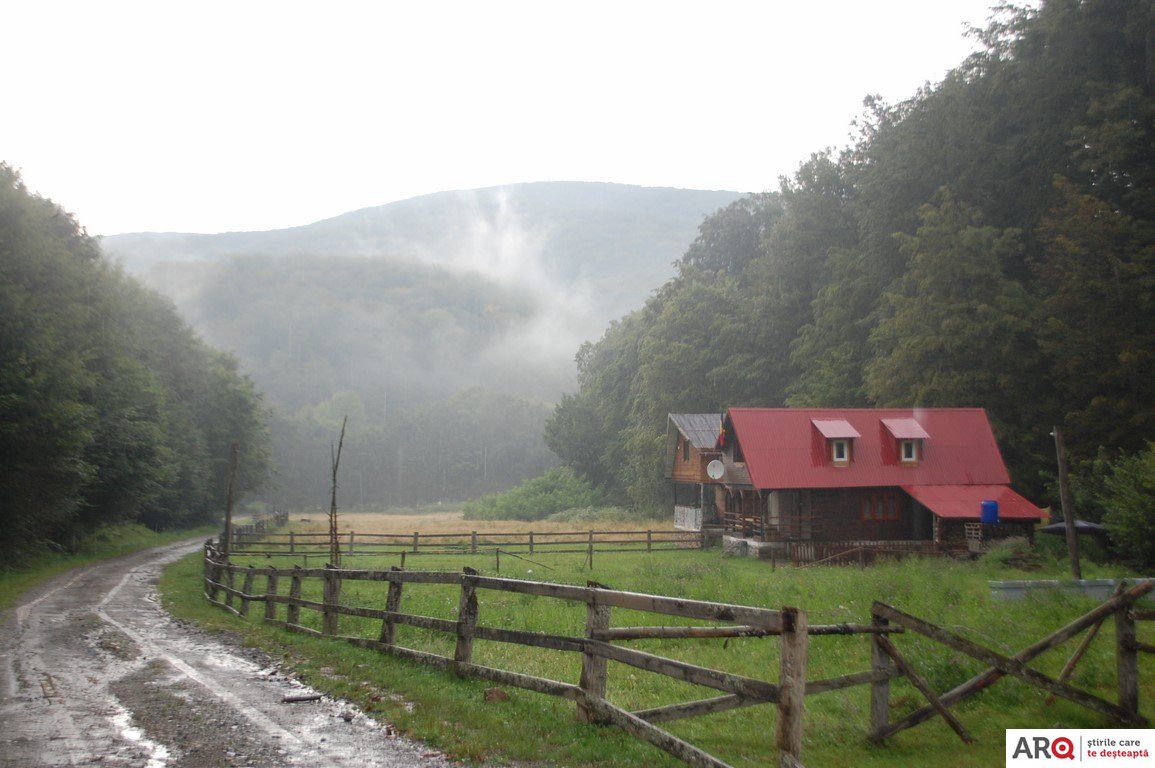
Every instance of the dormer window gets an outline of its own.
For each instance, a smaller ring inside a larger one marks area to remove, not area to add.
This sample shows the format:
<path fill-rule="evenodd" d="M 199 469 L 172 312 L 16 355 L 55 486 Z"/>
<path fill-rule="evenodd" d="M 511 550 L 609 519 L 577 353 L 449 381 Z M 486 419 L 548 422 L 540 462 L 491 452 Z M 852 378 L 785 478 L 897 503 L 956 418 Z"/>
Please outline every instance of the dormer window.
<path fill-rule="evenodd" d="M 835 466 L 850 466 L 853 454 L 853 440 L 862 436 L 848 421 L 842 419 L 811 419 L 814 428 L 825 442 L 826 448 L 826 454 L 831 464 Z"/>
<path fill-rule="evenodd" d="M 915 418 L 890 418 L 882 420 L 882 424 L 890 435 L 892 456 L 896 454 L 899 462 L 904 465 L 916 465 L 922 460 L 924 452 L 924 441 L 931 437 Z"/>

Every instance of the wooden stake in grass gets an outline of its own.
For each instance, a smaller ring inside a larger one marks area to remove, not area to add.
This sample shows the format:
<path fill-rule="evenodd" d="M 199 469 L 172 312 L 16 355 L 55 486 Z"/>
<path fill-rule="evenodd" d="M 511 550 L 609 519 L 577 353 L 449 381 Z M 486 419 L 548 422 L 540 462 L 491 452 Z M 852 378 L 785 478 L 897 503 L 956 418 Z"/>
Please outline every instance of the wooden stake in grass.
<path fill-rule="evenodd" d="M 329 513 L 330 564 L 335 567 L 339 567 L 341 554 L 340 543 L 338 539 L 337 510 L 337 499 L 336 501 L 338 470 L 347 420 L 347 415 L 343 420 L 339 440 L 336 448 L 332 455 L 331 503 Z"/>

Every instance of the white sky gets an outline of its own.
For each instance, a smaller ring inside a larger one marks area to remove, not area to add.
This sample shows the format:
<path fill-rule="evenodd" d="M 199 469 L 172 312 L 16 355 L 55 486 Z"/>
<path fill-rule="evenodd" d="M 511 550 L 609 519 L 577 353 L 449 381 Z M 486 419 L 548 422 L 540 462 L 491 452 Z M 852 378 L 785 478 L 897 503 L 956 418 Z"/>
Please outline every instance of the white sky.
<path fill-rule="evenodd" d="M 892 103 L 910 97 L 923 82 L 937 82 L 975 47 L 963 24 L 984 26 L 993 0 L 703 0 L 699 2 L 620 0 L 427 0 L 361 2 L 240 0 L 186 2 L 17 0 L 2 11 L 0 160 L 20 170 L 28 187 L 74 213 L 92 235 L 147 231 L 212 232 L 282 228 L 436 191 L 545 180 L 581 180 L 747 192 L 771 189 L 815 150 L 846 144 L 864 95 L 876 92 Z"/>

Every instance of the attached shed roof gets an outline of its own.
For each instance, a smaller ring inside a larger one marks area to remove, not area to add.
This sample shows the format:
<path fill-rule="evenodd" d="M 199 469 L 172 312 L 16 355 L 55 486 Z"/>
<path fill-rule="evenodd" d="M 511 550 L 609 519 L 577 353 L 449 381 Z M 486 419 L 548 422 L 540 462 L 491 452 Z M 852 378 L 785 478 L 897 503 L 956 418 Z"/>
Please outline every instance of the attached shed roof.
<path fill-rule="evenodd" d="M 984 410 L 977 408 L 863 409 L 791 409 L 731 408 L 726 415 L 740 446 L 755 489 L 823 488 L 946 485 L 1009 485 L 1010 478 Z M 844 421 L 858 435 L 852 438 L 851 460 L 847 466 L 832 466 L 825 441 L 830 439 L 819 432 L 817 422 Z M 909 435 L 916 425 L 925 432 L 918 462 L 902 462 L 895 448 L 897 438 L 892 428 Z"/>
<path fill-rule="evenodd" d="M 680 433 L 698 450 L 713 451 L 721 428 L 721 413 L 690 413 L 688 414 L 669 414 L 669 419 Z"/>
<path fill-rule="evenodd" d="M 902 486 L 904 490 L 940 518 L 959 519 L 979 519 L 981 515 L 981 503 L 986 500 L 998 501 L 1000 519 L 1019 520 L 1040 520 L 1049 516 L 1045 512 L 1008 487 L 999 485 L 927 485 L 923 486 Z"/>

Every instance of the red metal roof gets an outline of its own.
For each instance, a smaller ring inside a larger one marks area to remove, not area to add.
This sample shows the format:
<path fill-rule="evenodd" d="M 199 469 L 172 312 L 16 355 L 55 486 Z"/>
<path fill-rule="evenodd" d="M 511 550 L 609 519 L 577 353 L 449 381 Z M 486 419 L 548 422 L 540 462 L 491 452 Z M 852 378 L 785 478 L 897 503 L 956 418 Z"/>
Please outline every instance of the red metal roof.
<path fill-rule="evenodd" d="M 849 439 L 861 437 L 860 433 L 845 419 L 812 419 L 811 422 L 816 429 L 826 438 L 831 439 Z"/>
<path fill-rule="evenodd" d="M 764 489 L 968 485 L 1009 486 L 1010 478 L 984 410 L 977 408 L 863 409 L 781 409 L 731 408 L 728 415 L 755 488 Z M 849 464 L 840 467 L 831 463 L 828 439 L 820 431 L 815 422 L 844 421 L 860 436 L 852 438 Z M 897 436 L 883 421 L 904 420 L 906 431 L 920 427 L 926 434 L 918 462 L 902 463 L 898 453 Z"/>
<path fill-rule="evenodd" d="M 931 437 L 915 418 L 899 418 L 897 419 L 881 419 L 881 421 L 896 439 L 925 439 Z"/>
<path fill-rule="evenodd" d="M 999 507 L 999 518 L 1021 520 L 1028 519 L 1039 520 L 1048 517 L 1046 513 L 1008 487 L 999 485 L 928 485 L 924 486 L 902 486 L 904 490 L 940 518 L 965 519 L 979 519 L 981 515 L 981 503 L 986 500 L 997 500 Z"/>

